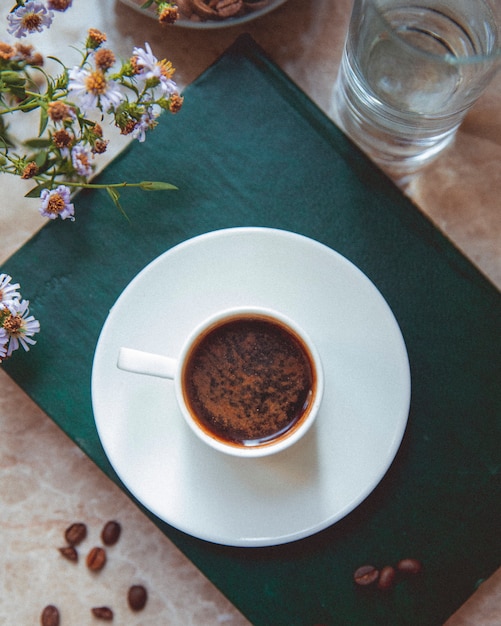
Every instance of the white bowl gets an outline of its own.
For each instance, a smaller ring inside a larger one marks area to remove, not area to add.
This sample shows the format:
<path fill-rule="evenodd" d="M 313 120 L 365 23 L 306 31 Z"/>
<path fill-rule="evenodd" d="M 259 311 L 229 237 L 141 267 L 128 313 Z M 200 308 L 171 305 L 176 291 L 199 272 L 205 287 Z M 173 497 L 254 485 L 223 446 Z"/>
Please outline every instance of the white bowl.
<path fill-rule="evenodd" d="M 233 18 L 228 18 L 224 20 L 217 20 L 197 21 L 180 17 L 173 26 L 194 29 L 217 29 L 226 28 L 246 23 L 254 20 L 265 15 L 274 10 L 286 2 L 286 0 L 270 0 L 266 7 L 249 12 L 242 16 Z M 144 0 L 118 0 L 122 3 L 138 11 L 157 20 L 156 9 L 156 5 L 152 5 L 146 9 L 140 8 L 144 4 Z"/>

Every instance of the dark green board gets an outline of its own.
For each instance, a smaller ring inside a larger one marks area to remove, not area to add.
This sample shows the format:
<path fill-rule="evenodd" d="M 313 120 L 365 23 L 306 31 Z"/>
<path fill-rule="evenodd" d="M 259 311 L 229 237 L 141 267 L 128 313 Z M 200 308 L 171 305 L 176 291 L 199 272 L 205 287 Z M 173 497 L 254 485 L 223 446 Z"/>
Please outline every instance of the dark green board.
<path fill-rule="evenodd" d="M 105 457 L 94 426 L 90 395 L 91 364 L 97 339 L 110 307 L 134 275 L 160 253 L 195 235 L 220 228 L 255 225 L 279 228 L 301 233 L 332 247 L 360 267 L 378 286 L 397 317 L 408 348 L 412 374 L 412 400 L 408 429 L 391 469 L 368 499 L 345 519 L 311 538 L 273 548 L 234 548 L 210 544 L 184 534 L 155 519 L 156 523 L 255 625 L 439 625 L 467 599 L 480 579 L 487 577 L 501 564 L 501 452 L 500 447 L 501 387 L 500 294 L 346 138 L 300 90 L 274 65 L 249 37 L 242 37 L 210 68 L 185 91 L 185 106 L 176 117 L 166 116 L 144 144 L 132 146 L 106 169 L 99 181 L 163 179 L 179 186 L 178 192 L 124 192 L 122 198 L 130 223 L 111 205 L 105 191 L 81 192 L 76 199 L 76 222 L 58 220 L 47 225 L 1 268 L 19 282 L 43 328 L 38 343 L 29 354 L 18 353 L 3 365 L 9 374 L 112 479 L 119 482 Z M 354 569 L 367 561 L 383 565 L 407 556 L 418 556 L 426 567 L 422 576 L 383 595 L 356 588 L 351 580 Z"/>

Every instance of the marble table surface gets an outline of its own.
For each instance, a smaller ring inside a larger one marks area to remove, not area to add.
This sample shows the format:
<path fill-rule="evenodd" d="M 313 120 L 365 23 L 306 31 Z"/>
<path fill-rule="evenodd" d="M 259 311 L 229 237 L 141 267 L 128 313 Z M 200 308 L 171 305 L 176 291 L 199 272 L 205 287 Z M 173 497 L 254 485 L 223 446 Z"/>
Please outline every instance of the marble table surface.
<path fill-rule="evenodd" d="M 108 605 L 115 609 L 115 623 L 154 626 L 162 624 L 197 625 L 241 625 L 249 623 L 195 567 L 0 369 L 0 598 L 0 623 L 38 624 L 43 607 L 49 603 L 59 606 L 64 624 L 91 624 L 90 607 Z M 241 32 L 248 32 L 327 115 L 351 6 L 350 0 L 289 0 L 274 12 L 245 25 L 214 30 L 198 30 L 175 27 L 162 28 L 154 20 L 115 0 L 73 0 L 73 8 L 57 17 L 49 38 L 41 36 L 30 41 L 46 55 L 56 54 L 69 65 L 76 60 L 71 45 L 84 39 L 90 26 L 106 32 L 109 46 L 122 58 L 130 56 L 133 47 L 148 41 L 157 57 L 170 59 L 177 69 L 175 79 L 181 88 L 189 84 L 228 47 Z M 500 74 L 467 117 L 453 145 L 404 189 L 414 202 L 499 289 L 501 283 L 501 80 Z M 27 185 L 3 174 L 0 178 L 0 265 L 44 224 L 38 212 L 38 201 L 23 198 Z M 499 624 L 501 609 L 501 569 L 447 622 L 447 626 Z M 123 530 L 118 544 L 109 550 L 109 563 L 97 576 L 85 567 L 85 553 L 100 542 L 101 527 L 111 518 L 119 521 Z M 87 523 L 88 531 L 78 563 L 70 563 L 59 554 L 67 525 L 77 521 Z M 126 591 L 131 584 L 143 584 L 149 591 L 147 610 L 133 615 L 126 605 Z M 123 148 L 127 140 L 117 135 L 110 144 L 109 160 Z M 10 41 L 5 31 L 0 26 L 0 40 Z"/>

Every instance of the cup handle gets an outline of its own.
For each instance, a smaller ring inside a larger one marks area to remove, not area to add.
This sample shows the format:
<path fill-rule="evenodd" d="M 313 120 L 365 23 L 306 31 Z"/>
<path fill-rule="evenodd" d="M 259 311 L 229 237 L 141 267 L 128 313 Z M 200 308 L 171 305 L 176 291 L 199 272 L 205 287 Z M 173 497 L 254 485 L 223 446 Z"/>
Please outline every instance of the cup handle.
<path fill-rule="evenodd" d="M 171 379 L 174 378 L 178 360 L 161 355 L 124 347 L 120 347 L 117 363 L 118 368 L 129 372 L 154 376 Z"/>

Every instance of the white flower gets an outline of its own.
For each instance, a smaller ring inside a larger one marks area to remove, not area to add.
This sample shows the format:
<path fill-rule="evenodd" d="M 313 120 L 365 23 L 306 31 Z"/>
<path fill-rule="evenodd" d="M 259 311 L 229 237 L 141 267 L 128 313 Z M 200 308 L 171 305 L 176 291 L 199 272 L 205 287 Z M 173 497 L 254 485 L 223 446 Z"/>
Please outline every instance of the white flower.
<path fill-rule="evenodd" d="M 0 362 L 6 356 L 7 352 L 7 343 L 9 338 L 8 337 L 6 330 L 2 327 L 0 327 Z"/>
<path fill-rule="evenodd" d="M 158 62 L 157 57 L 152 53 L 151 46 L 146 41 L 145 46 L 146 50 L 138 47 L 134 47 L 133 52 L 133 56 L 136 57 L 136 63 L 138 67 L 142 68 L 144 72 L 153 72 Z"/>
<path fill-rule="evenodd" d="M 78 104 L 84 113 L 88 111 L 96 108 L 106 112 L 114 110 L 121 104 L 123 98 L 119 84 L 112 80 L 108 80 L 104 73 L 99 70 L 89 70 L 78 67 L 73 67 L 69 72 L 69 76 L 68 91 L 74 95 Z"/>
<path fill-rule="evenodd" d="M 92 157 L 92 153 L 83 146 L 77 144 L 72 150 L 71 154 L 72 162 L 73 166 L 79 175 L 87 178 L 90 177 L 93 172 Z"/>
<path fill-rule="evenodd" d="M 30 0 L 23 6 L 18 6 L 15 10 L 8 14 L 7 19 L 9 23 L 7 30 L 8 32 L 18 38 L 24 37 L 29 33 L 36 31 L 41 32 L 44 27 L 50 27 L 53 17 L 53 12 L 47 9 L 42 3 L 35 0 Z"/>
<path fill-rule="evenodd" d="M 39 210 L 42 216 L 51 219 L 55 219 L 60 216 L 63 220 L 69 217 L 73 222 L 74 218 L 74 205 L 70 202 L 71 198 L 71 193 L 69 187 L 60 184 L 55 190 L 50 190 L 46 189 L 42 190 L 41 195 L 42 204 Z"/>
<path fill-rule="evenodd" d="M 0 275 L 0 303 L 6 303 L 12 300 L 21 298 L 21 294 L 17 291 L 21 286 L 17 283 L 11 285 L 12 277 L 4 273 L 0 274 Z"/>
<path fill-rule="evenodd" d="M 178 92 L 177 85 L 172 79 L 174 70 L 170 62 L 165 60 L 159 61 L 153 54 L 150 46 L 146 41 L 145 46 L 146 49 L 135 47 L 133 51 L 137 67 L 140 68 L 140 72 L 137 76 L 141 78 L 145 81 L 156 82 L 163 94 L 171 95 Z"/>
<path fill-rule="evenodd" d="M 145 134 L 147 130 L 152 129 L 157 125 L 156 119 L 158 118 L 161 113 L 160 107 L 156 106 L 154 107 L 148 107 L 141 117 L 131 134 L 131 136 L 141 142 L 145 142 Z"/>
<path fill-rule="evenodd" d="M 25 300 L 13 300 L 4 309 L 8 309 L 8 315 L 4 317 L 2 326 L 7 335 L 7 349 L 6 356 L 9 356 L 22 345 L 25 351 L 29 351 L 31 345 L 33 345 L 37 342 L 31 337 L 40 331 L 40 323 L 33 316 L 29 314 L 29 301 Z"/>

